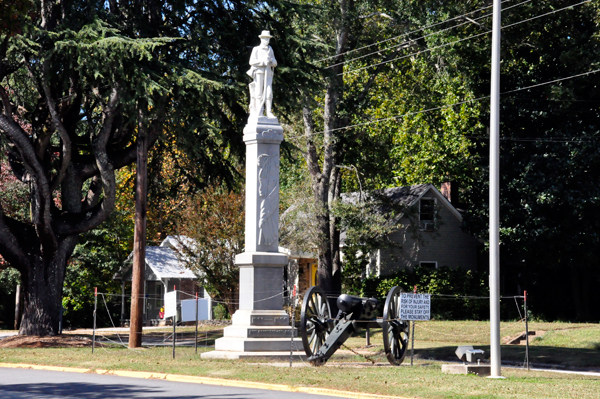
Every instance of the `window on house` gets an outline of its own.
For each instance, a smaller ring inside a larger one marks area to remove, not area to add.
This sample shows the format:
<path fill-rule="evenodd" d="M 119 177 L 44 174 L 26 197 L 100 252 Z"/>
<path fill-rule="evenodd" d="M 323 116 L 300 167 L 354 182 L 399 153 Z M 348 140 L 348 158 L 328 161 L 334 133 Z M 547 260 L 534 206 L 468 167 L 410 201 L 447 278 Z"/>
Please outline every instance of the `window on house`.
<path fill-rule="evenodd" d="M 419 225 L 421 230 L 428 231 L 434 231 L 435 217 L 436 201 L 432 198 L 422 198 L 419 203 Z"/>
<path fill-rule="evenodd" d="M 437 261 L 422 261 L 418 264 L 422 267 L 423 267 L 431 269 L 437 269 Z"/>

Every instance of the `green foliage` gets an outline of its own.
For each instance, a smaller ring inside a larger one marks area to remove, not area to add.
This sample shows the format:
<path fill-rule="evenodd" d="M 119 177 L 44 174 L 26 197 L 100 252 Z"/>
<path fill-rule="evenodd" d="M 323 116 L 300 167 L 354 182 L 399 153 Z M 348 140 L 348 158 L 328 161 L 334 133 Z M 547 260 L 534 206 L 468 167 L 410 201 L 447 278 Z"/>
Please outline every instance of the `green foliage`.
<path fill-rule="evenodd" d="M 0 207 L 6 215 L 20 221 L 26 221 L 30 218 L 29 211 L 29 188 L 26 183 L 19 181 L 13 174 L 8 162 L 2 161 L 0 164 Z"/>
<path fill-rule="evenodd" d="M 489 318 L 489 301 L 485 300 L 489 293 L 487 282 L 487 274 L 463 269 L 453 269 L 446 267 L 435 269 L 420 266 L 416 266 L 413 270 L 403 269 L 391 275 L 383 277 L 369 277 L 363 280 L 361 286 L 361 296 L 378 297 L 383 304 L 390 289 L 395 286 L 399 286 L 406 292 L 413 292 L 413 288 L 416 284 L 419 293 L 440 294 L 444 296 L 432 296 L 431 313 L 431 318 L 446 320 L 476 319 L 483 320 Z M 476 296 L 482 298 L 461 298 L 466 296 Z"/>
<path fill-rule="evenodd" d="M 501 269 L 505 279 L 504 289 L 507 294 L 520 294 L 526 289 L 531 295 L 530 306 L 535 314 L 548 320 L 597 320 L 600 315 L 600 294 L 596 288 L 600 275 L 600 235 L 600 187 L 596 182 L 596 176 L 600 175 L 600 156 L 598 144 L 600 108 L 598 91 L 589 89 L 600 85 L 600 74 L 592 74 L 501 96 L 501 130 L 502 134 L 500 166 Z M 600 61 L 598 5 L 592 2 L 506 29 L 502 33 L 502 90 L 507 91 L 581 74 L 596 69 Z M 473 149 L 480 159 L 476 180 L 480 182 L 469 187 L 464 193 L 471 206 L 465 220 L 469 229 L 481 237 L 488 236 L 488 145 L 484 134 Z M 532 2 L 513 10 L 502 22 L 507 25 L 571 5 L 568 1 Z M 479 95 L 489 94 L 489 75 L 473 69 L 465 63 L 459 69 L 479 84 Z M 471 49 L 463 48 L 462 57 L 474 60 Z"/>
<path fill-rule="evenodd" d="M 213 308 L 213 313 L 214 319 L 219 320 L 223 320 L 230 319 L 230 315 L 225 305 L 221 303 L 217 303 Z"/>
<path fill-rule="evenodd" d="M 215 185 L 208 187 L 187 202 L 178 229 L 183 236 L 178 236 L 180 246 L 178 250 L 181 261 L 190 269 L 194 271 L 210 296 L 225 303 L 229 314 L 233 314 L 235 310 L 235 300 L 239 284 L 239 269 L 235 264 L 235 256 L 244 250 L 245 215 L 244 210 L 244 193 L 229 191 L 224 187 Z"/>
<path fill-rule="evenodd" d="M 32 17 L 31 16 L 33 9 L 33 0 L 3 0 L 0 6 L 0 35 L 13 35 L 21 33 L 25 20 Z"/>
<path fill-rule="evenodd" d="M 9 267 L 0 271 L 0 329 L 12 329 L 14 325 L 16 290 L 17 285 L 20 284 L 21 278 L 20 274 L 16 269 Z M 0 258 L 0 267 L 2 267 L 2 261 Z"/>
<path fill-rule="evenodd" d="M 63 323 L 64 328 L 90 327 L 92 323 L 94 304 L 94 288 L 98 287 L 98 292 L 108 295 L 98 295 L 98 326 L 113 327 L 106 309 L 107 306 L 114 323 L 118 326 L 120 316 L 121 296 L 120 281 L 113 280 L 113 276 L 118 272 L 123 265 L 131 249 L 130 244 L 133 239 L 133 226 L 124 223 L 125 215 L 119 212 L 114 212 L 101 228 L 95 229 L 81 235 L 80 239 L 67 266 L 63 294 L 62 304 L 64 308 Z"/>
<path fill-rule="evenodd" d="M 389 235 L 400 227 L 399 220 L 405 211 L 404 207 L 392 203 L 384 196 L 373 193 L 353 193 L 344 195 L 341 200 L 333 204 L 332 213 L 339 221 L 338 225 L 344 236 L 343 241 L 344 246 L 342 264 L 343 271 L 342 280 L 343 291 L 352 294 L 358 294 L 361 288 L 361 281 L 367 274 L 367 266 L 372 260 L 372 254 L 378 249 L 389 248 L 397 245 L 389 239 Z"/>

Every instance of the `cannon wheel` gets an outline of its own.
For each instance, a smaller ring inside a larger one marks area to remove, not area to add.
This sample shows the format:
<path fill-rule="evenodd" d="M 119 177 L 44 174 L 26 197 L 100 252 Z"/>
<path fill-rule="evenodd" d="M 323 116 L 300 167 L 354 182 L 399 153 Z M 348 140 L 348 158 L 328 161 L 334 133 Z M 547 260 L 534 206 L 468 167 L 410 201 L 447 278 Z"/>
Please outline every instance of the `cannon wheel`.
<path fill-rule="evenodd" d="M 405 357 L 409 338 L 409 323 L 399 319 L 400 303 L 400 294 L 402 291 L 400 287 L 395 286 L 388 293 L 384 308 L 382 324 L 383 331 L 384 349 L 389 362 L 393 365 L 400 365 L 403 361 Z"/>
<path fill-rule="evenodd" d="M 331 328 L 331 311 L 324 291 L 319 286 L 313 286 L 305 293 L 302 306 L 300 331 L 305 352 L 309 357 L 316 353 L 326 340 Z"/>

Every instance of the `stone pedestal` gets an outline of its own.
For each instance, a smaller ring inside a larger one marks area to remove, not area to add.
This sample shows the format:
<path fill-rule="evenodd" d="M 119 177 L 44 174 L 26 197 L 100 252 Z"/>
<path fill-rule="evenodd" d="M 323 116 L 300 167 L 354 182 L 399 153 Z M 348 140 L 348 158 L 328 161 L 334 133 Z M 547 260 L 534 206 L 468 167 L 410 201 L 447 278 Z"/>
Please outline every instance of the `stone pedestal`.
<path fill-rule="evenodd" d="M 236 256 L 236 265 L 240 267 L 239 309 L 232 317 L 232 325 L 224 329 L 224 337 L 216 340 L 215 351 L 202 354 L 202 358 L 237 359 L 243 357 L 289 357 L 291 348 L 298 355 L 304 355 L 301 339 L 291 337 L 296 332 L 291 329 L 289 317 L 283 309 L 283 269 L 288 263 L 287 255 L 278 252 L 279 200 L 279 147 L 283 137 L 283 130 L 277 119 L 260 116 L 251 118 L 244 129 L 244 141 L 246 145 L 246 153 L 245 252 Z"/>
<path fill-rule="evenodd" d="M 475 374 L 481 376 L 489 376 L 490 374 L 491 366 L 488 364 L 442 364 L 442 373 L 451 374 Z"/>

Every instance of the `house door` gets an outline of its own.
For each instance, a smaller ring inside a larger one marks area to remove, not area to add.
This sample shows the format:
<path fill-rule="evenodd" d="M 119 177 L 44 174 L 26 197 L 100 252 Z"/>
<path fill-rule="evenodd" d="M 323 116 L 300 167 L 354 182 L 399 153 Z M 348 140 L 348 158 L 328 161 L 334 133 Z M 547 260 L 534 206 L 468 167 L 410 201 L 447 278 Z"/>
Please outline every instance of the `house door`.
<path fill-rule="evenodd" d="M 310 271 L 309 278 L 309 287 L 316 286 L 317 284 L 317 279 L 318 263 L 310 263 L 309 266 L 309 273 Z"/>

